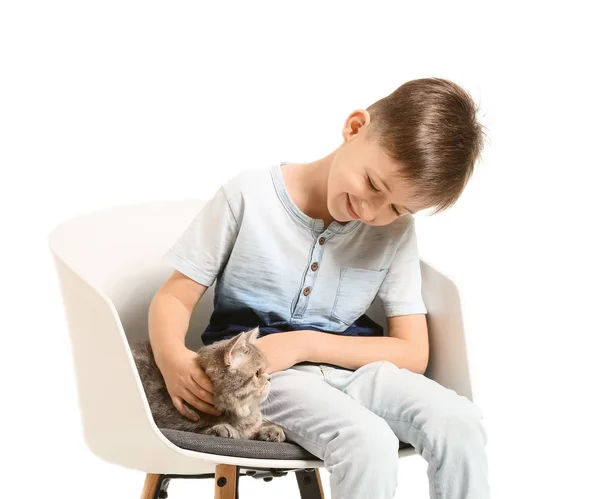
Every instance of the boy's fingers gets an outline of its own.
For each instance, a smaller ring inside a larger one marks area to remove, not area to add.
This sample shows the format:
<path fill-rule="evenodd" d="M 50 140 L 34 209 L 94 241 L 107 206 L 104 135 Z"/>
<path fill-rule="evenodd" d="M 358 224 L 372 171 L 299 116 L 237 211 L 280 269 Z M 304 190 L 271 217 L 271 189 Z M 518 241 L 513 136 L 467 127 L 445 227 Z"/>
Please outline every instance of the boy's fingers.
<path fill-rule="evenodd" d="M 186 394 L 185 401 L 195 408 L 202 412 L 203 412 L 217 416 L 221 415 L 217 408 L 201 399 L 189 390 L 186 390 Z"/>
<path fill-rule="evenodd" d="M 185 405 L 180 397 L 173 397 L 172 399 L 175 407 L 183 416 L 193 421 L 199 421 L 199 416 L 188 409 Z"/>
<path fill-rule="evenodd" d="M 195 383 L 205 390 L 210 393 L 214 393 L 214 389 L 211 381 L 206 374 L 202 371 L 192 371 L 191 376 Z"/>
<path fill-rule="evenodd" d="M 206 390 L 200 386 L 195 384 L 187 389 L 198 398 L 210 404 L 214 405 L 214 395 Z"/>

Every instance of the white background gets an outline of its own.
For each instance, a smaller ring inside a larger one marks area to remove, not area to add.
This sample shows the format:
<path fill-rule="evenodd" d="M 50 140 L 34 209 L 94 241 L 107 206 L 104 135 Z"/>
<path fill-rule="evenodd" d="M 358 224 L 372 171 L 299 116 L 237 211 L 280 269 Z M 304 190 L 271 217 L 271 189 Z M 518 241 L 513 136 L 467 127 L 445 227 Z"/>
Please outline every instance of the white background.
<path fill-rule="evenodd" d="M 598 452 L 598 342 L 599 263 L 597 190 L 599 118 L 597 21 L 588 2 L 490 2 L 404 5 L 400 2 L 218 2 L 219 8 L 200 2 L 58 2 L 5 1 L 0 8 L 0 59 L 1 381 L 3 479 L 2 492 L 8 497 L 139 497 L 144 474 L 104 463 L 87 451 L 82 441 L 70 349 L 59 289 L 47 245 L 48 232 L 64 219 L 110 206 L 151 200 L 208 197 L 226 179 L 244 169 L 267 166 L 276 161 L 310 161 L 324 156 L 340 144 L 342 123 L 352 110 L 365 107 L 410 79 L 433 76 L 451 79 L 469 91 L 481 107 L 480 120 L 490 131 L 483 158 L 463 197 L 451 211 L 434 217 L 418 216 L 418 232 L 422 256 L 454 278 L 462 289 L 476 401 L 483 411 L 489 435 L 490 478 L 495 498 L 590 497 L 597 488 Z M 425 461 L 417 456 L 400 461 L 398 498 L 428 498 Z M 242 497 L 296 497 L 294 477 L 289 476 L 267 484 L 243 478 Z M 173 482 L 170 498 L 212 497 L 212 482 Z"/>

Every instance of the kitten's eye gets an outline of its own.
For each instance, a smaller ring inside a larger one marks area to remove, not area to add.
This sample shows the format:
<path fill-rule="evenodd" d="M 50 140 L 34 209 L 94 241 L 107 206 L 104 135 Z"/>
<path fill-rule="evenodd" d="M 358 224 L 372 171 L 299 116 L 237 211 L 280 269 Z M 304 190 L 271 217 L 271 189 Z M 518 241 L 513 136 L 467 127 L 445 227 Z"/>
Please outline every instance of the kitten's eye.
<path fill-rule="evenodd" d="M 256 377 L 259 377 L 261 375 L 261 371 L 259 369 L 255 374 Z"/>
<path fill-rule="evenodd" d="M 395 205 L 392 205 L 392 209 L 396 216 L 400 216 L 401 214 L 399 210 L 397 209 Z"/>

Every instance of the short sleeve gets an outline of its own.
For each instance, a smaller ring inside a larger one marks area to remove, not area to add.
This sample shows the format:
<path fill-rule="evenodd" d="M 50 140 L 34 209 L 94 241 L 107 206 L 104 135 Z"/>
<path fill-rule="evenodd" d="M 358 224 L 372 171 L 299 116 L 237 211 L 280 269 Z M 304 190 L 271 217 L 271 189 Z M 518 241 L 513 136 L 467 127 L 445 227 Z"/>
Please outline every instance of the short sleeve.
<path fill-rule="evenodd" d="M 422 297 L 421 284 L 421 275 L 417 241 L 413 219 L 403 232 L 388 272 L 379 290 L 378 295 L 382 302 L 387 317 L 416 314 L 426 314 L 427 310 Z"/>
<path fill-rule="evenodd" d="M 165 255 L 165 259 L 177 270 L 197 282 L 205 286 L 210 287 L 226 265 L 236 240 L 239 230 L 238 221 L 227 198 L 224 188 L 222 186 L 210 201 L 206 203 L 180 237 Z"/>

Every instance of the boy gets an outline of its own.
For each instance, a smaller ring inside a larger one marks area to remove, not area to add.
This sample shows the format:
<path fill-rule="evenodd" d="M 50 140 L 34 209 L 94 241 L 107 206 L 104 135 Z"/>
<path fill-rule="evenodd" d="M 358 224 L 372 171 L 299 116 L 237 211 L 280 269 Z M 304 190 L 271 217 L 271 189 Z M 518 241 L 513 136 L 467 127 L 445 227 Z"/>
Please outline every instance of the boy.
<path fill-rule="evenodd" d="M 436 213 L 451 206 L 461 194 L 482 150 L 482 127 L 476 121 L 476 109 L 468 93 L 450 81 L 430 78 L 410 81 L 366 109 L 352 112 L 343 126 L 343 144 L 328 156 L 306 164 L 283 164 L 261 171 L 242 173 L 225 184 L 205 206 L 167 255 L 176 270 L 155 296 L 149 311 L 150 340 L 175 407 L 189 418 L 183 400 L 201 411 L 215 414 L 210 381 L 194 361 L 195 355 L 183 345 L 191 313 L 207 288 L 215 282 L 215 310 L 202 337 L 205 345 L 259 325 L 261 334 L 259 345 L 270 362 L 271 390 L 262 407 L 264 418 L 283 427 L 287 437 L 323 460 L 330 476 L 332 498 L 393 498 L 396 489 L 398 441 L 410 443 L 429 463 L 430 496 L 437 499 L 484 499 L 489 497 L 484 431 L 479 410 L 469 400 L 423 376 L 428 362 L 428 341 L 413 213 L 432 207 Z M 381 298 L 387 317 L 388 335 L 364 314 L 375 297 Z"/>

